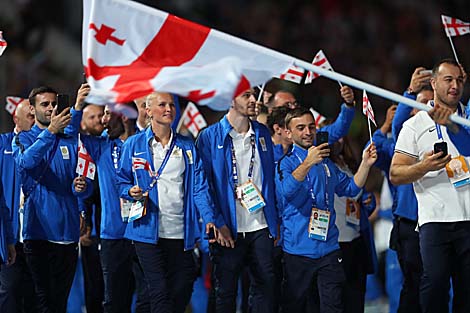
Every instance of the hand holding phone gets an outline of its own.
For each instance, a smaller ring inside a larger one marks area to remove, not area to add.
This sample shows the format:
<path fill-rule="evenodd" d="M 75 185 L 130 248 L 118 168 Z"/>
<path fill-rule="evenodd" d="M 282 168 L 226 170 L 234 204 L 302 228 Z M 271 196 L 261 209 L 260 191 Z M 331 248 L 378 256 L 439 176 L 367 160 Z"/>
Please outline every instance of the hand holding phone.
<path fill-rule="evenodd" d="M 215 231 L 214 227 L 212 227 L 209 229 L 209 233 L 206 233 L 205 235 L 205 239 L 211 241 L 209 240 L 213 240 L 217 239 L 215 237 Z"/>
<path fill-rule="evenodd" d="M 434 154 L 438 153 L 439 152 L 443 152 L 442 156 L 440 158 L 446 157 L 448 153 L 448 150 L 447 143 L 443 141 L 441 142 L 436 142 L 434 145 Z"/>
<path fill-rule="evenodd" d="M 329 137 L 329 133 L 324 131 L 320 131 L 316 133 L 316 146 L 318 146 L 324 143 L 328 143 Z"/>
<path fill-rule="evenodd" d="M 57 114 L 59 114 L 65 109 L 69 107 L 70 107 L 69 96 L 65 94 L 58 94 L 57 97 Z"/>

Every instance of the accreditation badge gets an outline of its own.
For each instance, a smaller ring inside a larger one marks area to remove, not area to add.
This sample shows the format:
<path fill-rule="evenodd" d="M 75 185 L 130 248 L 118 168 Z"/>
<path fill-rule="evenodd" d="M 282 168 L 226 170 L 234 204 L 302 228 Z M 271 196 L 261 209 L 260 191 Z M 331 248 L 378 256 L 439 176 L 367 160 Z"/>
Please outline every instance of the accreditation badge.
<path fill-rule="evenodd" d="M 120 198 L 120 202 L 121 216 L 123 222 L 126 223 L 128 222 L 130 212 L 132 204 L 132 202 L 126 199 L 124 199 Z"/>
<path fill-rule="evenodd" d="M 132 222 L 136 220 L 141 218 L 146 215 L 146 210 L 148 198 L 148 194 L 147 194 L 140 200 L 132 202 L 132 203 L 129 215 L 128 222 Z"/>
<path fill-rule="evenodd" d="M 360 225 L 360 206 L 358 202 L 353 200 L 354 199 L 347 198 L 346 201 L 346 222 L 349 224 L 356 225 L 356 226 Z"/>
<path fill-rule="evenodd" d="M 446 165 L 446 171 L 451 183 L 452 183 L 455 188 L 461 187 L 470 184 L 470 175 L 468 166 L 466 161 L 464 157 L 460 155 L 460 156 L 452 158 Z"/>
<path fill-rule="evenodd" d="M 266 204 L 261 194 L 255 184 L 250 180 L 241 185 L 237 187 L 237 195 L 243 207 L 248 210 L 249 213 L 254 213 L 263 208 Z"/>
<path fill-rule="evenodd" d="M 315 239 L 317 240 L 326 241 L 328 232 L 330 216 L 330 212 L 325 210 L 321 210 L 316 208 L 312 208 L 309 226 L 308 230 L 308 234 L 309 238 Z"/>

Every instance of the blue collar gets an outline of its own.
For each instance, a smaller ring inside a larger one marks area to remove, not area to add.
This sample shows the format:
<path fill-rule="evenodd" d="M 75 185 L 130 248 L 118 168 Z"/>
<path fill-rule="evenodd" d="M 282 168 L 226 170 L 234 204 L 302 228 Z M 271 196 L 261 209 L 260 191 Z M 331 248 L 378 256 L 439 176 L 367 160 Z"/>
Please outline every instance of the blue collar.
<path fill-rule="evenodd" d="M 293 144 L 292 153 L 293 153 L 297 155 L 303 160 L 307 157 L 308 153 L 308 149 L 303 148 L 300 146 L 295 144 L 295 143 Z"/>

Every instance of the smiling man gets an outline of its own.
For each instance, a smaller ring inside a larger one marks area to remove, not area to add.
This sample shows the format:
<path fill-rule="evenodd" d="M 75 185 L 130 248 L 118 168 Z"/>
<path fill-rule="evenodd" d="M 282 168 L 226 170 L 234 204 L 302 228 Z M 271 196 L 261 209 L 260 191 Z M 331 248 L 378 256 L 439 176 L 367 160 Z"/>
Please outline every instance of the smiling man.
<path fill-rule="evenodd" d="M 458 181 L 447 164 L 451 161 L 468 164 L 469 159 L 462 156 L 449 138 L 449 128 L 436 123 L 427 112 L 421 111 L 404 123 L 396 144 L 390 172 L 392 183 L 397 184 L 413 183 L 418 203 L 418 219 L 420 246 L 423 265 L 423 272 L 420 290 L 420 298 L 423 312 L 442 312 L 447 311 L 449 284 L 451 276 L 454 292 L 454 308 L 459 312 L 470 312 L 470 299 L 467 294 L 470 287 L 470 187 L 467 181 Z M 460 65 L 453 60 L 447 59 L 439 62 L 433 69 L 431 84 L 434 91 L 434 100 L 427 103 L 435 108 L 444 107 L 456 114 L 464 115 L 464 106 L 459 102 L 463 94 L 464 77 Z M 448 155 L 433 152 L 434 143 L 447 142 Z"/>

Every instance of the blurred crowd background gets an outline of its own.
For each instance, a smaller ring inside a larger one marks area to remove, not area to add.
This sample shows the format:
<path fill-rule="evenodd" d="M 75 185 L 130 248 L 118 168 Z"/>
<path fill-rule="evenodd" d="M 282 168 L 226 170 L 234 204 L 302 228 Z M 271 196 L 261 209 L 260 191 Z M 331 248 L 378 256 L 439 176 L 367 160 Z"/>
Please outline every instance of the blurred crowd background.
<path fill-rule="evenodd" d="M 429 0 L 418 1 L 402 0 L 387 1 L 381 0 L 354 1 L 350 0 L 285 1 L 267 0 L 248 1 L 244 0 L 219 1 L 215 0 L 180 0 L 164 1 L 140 0 L 139 2 L 302 59 L 310 62 L 318 50 L 322 49 L 336 71 L 401 94 L 408 86 L 411 74 L 416 66 L 423 66 L 430 69 L 437 60 L 446 57 L 452 57 L 452 51 L 442 25 L 440 15 L 444 14 L 466 21 L 470 21 L 470 2 L 466 0 L 433 1 Z M 81 57 L 82 0 L 0 0 L 0 27 L 8 44 L 8 48 L 0 59 L 0 97 L 4 102 L 7 95 L 26 97 L 32 88 L 41 84 L 51 85 L 62 93 L 70 94 L 73 99 L 80 84 L 83 80 Z M 266 88 L 271 91 L 281 88 L 292 90 L 304 106 L 312 106 L 323 115 L 333 118 L 338 114 L 341 102 L 338 83 L 325 78 L 317 78 L 312 84 L 303 86 L 275 79 Z M 367 121 L 360 111 L 362 91 L 356 89 L 357 113 L 349 135 L 356 139 L 358 147 L 362 147 L 368 137 Z M 461 63 L 470 70 L 470 55 L 466 50 L 470 36 L 452 37 Z M 369 94 L 379 127 L 384 120 L 386 109 L 392 103 L 388 100 Z M 0 132 L 10 131 L 12 127 L 11 117 L 4 109 L 0 109 Z M 201 111 L 209 122 L 215 122 L 222 114 L 205 108 Z M 468 91 L 464 95 L 465 103 L 468 96 Z"/>

